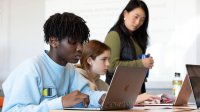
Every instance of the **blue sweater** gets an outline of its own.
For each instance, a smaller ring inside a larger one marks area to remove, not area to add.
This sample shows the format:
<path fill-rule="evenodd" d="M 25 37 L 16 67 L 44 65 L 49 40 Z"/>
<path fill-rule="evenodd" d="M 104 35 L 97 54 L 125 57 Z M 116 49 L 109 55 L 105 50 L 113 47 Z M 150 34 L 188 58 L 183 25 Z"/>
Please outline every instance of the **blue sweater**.
<path fill-rule="evenodd" d="M 68 63 L 66 66 L 62 66 L 56 63 L 49 57 L 45 51 L 40 55 L 26 61 L 19 66 L 10 74 L 6 80 L 2 85 L 5 97 L 3 108 L 2 112 L 47 112 L 54 109 L 63 109 L 62 104 L 61 98 L 69 93 L 75 91 L 73 90 L 78 90 L 84 93 L 89 95 L 90 101 L 89 107 L 98 107 L 100 106 L 98 102 L 100 98 L 105 92 L 103 91 L 94 91 L 89 89 L 87 80 L 80 75 L 75 69 L 73 65 Z M 84 107 L 81 103 L 74 106 L 75 107 Z"/>

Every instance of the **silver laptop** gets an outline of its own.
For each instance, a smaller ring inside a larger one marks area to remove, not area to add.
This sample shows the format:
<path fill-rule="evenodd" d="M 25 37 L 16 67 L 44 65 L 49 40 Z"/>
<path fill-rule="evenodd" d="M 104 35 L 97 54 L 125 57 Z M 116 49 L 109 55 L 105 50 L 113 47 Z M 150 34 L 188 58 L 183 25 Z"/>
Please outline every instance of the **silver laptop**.
<path fill-rule="evenodd" d="M 186 67 L 189 77 L 192 89 L 194 96 L 195 102 L 198 109 L 200 106 L 200 65 L 193 65 L 187 64 Z"/>
<path fill-rule="evenodd" d="M 185 77 L 182 85 L 178 95 L 177 97 L 173 103 L 167 103 L 153 104 L 152 103 L 148 104 L 143 104 L 141 105 L 150 106 L 178 106 L 187 105 L 188 102 L 192 92 L 192 89 L 190 84 L 189 75 L 188 77 L 187 73 Z"/>
<path fill-rule="evenodd" d="M 102 108 L 63 108 L 69 110 L 69 109 L 76 110 L 116 110 L 131 109 L 135 103 L 137 97 L 140 92 L 142 84 L 143 83 L 146 76 L 144 75 L 147 73 L 148 69 L 144 68 L 132 67 L 118 66 L 115 71 L 111 83 L 104 101 L 101 107 Z"/>

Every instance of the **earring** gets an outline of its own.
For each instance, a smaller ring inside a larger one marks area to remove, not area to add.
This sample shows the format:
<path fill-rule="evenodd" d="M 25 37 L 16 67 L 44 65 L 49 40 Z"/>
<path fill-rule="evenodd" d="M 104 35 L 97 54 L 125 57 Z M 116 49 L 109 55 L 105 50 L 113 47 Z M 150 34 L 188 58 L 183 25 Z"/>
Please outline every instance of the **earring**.
<path fill-rule="evenodd" d="M 92 65 L 91 61 L 90 63 L 89 61 L 89 65 Z"/>
<path fill-rule="evenodd" d="M 52 44 L 53 47 L 57 47 L 55 43 Z"/>
<path fill-rule="evenodd" d="M 126 20 L 125 16 L 124 18 L 124 22 Z"/>
<path fill-rule="evenodd" d="M 77 48 L 76 51 L 80 51 L 81 50 Z"/>

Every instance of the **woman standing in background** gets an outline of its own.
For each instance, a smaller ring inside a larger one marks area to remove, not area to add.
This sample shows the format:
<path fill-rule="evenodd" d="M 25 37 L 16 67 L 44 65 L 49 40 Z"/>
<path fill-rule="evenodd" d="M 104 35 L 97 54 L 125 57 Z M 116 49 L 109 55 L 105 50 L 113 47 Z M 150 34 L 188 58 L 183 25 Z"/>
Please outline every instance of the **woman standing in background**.
<path fill-rule="evenodd" d="M 153 66 L 154 62 L 152 57 L 147 58 L 143 59 L 139 59 L 139 55 L 147 53 L 146 52 L 146 51 L 148 43 L 148 35 L 147 31 L 149 18 L 149 14 L 148 9 L 146 5 L 143 1 L 139 0 L 130 0 L 126 7 L 123 10 L 120 15 L 118 20 L 115 25 L 111 28 L 107 35 L 105 39 L 105 44 L 107 44 L 111 49 L 110 66 L 108 71 L 106 75 L 106 81 L 109 85 L 113 75 L 115 69 L 118 65 L 125 66 L 143 67 L 151 69 Z M 146 92 L 145 85 L 145 81 L 142 86 L 141 93 L 145 93 Z"/>

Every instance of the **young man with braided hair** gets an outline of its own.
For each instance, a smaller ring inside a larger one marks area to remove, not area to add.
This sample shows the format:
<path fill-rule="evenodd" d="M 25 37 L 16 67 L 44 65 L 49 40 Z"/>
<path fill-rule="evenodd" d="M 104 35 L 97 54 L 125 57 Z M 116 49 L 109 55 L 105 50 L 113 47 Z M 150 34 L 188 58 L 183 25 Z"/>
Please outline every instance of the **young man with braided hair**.
<path fill-rule="evenodd" d="M 82 77 L 75 69 L 71 63 L 77 63 L 81 56 L 83 44 L 89 40 L 89 30 L 85 23 L 85 21 L 80 17 L 71 13 L 64 12 L 63 14 L 57 13 L 49 17 L 49 18 L 44 25 L 45 42 L 50 45 L 50 51 L 45 50 L 41 55 L 34 57 L 24 62 L 11 73 L 3 84 L 3 89 L 5 97 L 3 108 L 3 112 L 39 112 L 48 112 L 49 110 L 62 109 L 66 107 L 99 107 L 105 93 L 106 92 L 100 91 L 94 91 L 89 89 L 88 85 L 87 80 Z"/>

